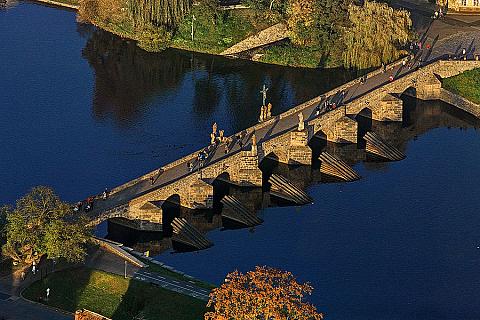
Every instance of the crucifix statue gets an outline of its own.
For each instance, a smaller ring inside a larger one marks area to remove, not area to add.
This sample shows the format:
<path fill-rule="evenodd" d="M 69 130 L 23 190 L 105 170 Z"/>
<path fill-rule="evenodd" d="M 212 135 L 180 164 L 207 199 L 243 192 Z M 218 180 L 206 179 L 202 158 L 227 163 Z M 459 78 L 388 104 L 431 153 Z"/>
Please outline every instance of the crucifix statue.
<path fill-rule="evenodd" d="M 260 92 L 261 93 L 262 93 L 263 102 L 262 106 L 265 106 L 267 95 L 267 91 L 270 89 L 266 87 L 264 83 L 263 88 Z"/>

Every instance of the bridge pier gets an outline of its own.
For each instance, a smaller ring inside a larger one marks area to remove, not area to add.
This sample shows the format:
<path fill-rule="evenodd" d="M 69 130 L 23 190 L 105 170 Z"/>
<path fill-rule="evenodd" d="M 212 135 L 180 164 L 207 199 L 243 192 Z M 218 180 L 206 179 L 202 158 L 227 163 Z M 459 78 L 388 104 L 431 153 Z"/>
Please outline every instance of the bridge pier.
<path fill-rule="evenodd" d="M 379 101 L 378 107 L 372 107 L 372 120 L 381 121 L 402 121 L 403 107 L 403 101 L 395 96 L 391 94 L 387 94 L 384 98 Z"/>
<path fill-rule="evenodd" d="M 233 181 L 242 185 L 251 186 L 255 186 L 262 187 L 262 172 L 259 168 L 259 164 L 258 153 L 256 148 L 252 148 L 252 151 L 241 151 L 239 162 L 238 175 L 233 174 L 231 178 Z"/>
<path fill-rule="evenodd" d="M 180 205 L 187 208 L 194 209 L 207 209 L 213 207 L 213 185 L 210 184 L 201 179 L 196 179 L 188 188 L 187 194 L 183 197 L 184 201 L 183 202 L 181 197 Z"/>
<path fill-rule="evenodd" d="M 312 161 L 312 151 L 308 144 L 308 140 L 309 134 L 306 128 L 301 131 L 295 130 L 290 133 L 290 145 L 287 151 L 288 164 L 296 164 L 311 165 Z"/>
<path fill-rule="evenodd" d="M 338 143 L 352 143 L 357 144 L 357 139 L 358 123 L 354 120 L 346 116 L 342 116 L 339 120 L 335 122 L 334 126 L 333 137 L 333 142 Z"/>
<path fill-rule="evenodd" d="M 416 90 L 416 98 L 423 100 L 434 100 L 440 97 L 442 85 L 440 80 L 438 79 L 436 75 L 432 73 L 422 75 L 422 80 L 417 79 Z"/>

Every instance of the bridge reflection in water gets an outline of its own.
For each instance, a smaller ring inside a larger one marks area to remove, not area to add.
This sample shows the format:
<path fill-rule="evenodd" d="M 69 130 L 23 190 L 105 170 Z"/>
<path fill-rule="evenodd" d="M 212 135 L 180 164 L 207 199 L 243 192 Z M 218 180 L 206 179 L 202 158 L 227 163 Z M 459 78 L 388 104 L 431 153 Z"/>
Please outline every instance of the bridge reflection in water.
<path fill-rule="evenodd" d="M 323 139 L 315 138 L 310 143 L 314 160 L 311 166 L 306 165 L 296 166 L 280 163 L 273 158 L 267 158 L 261 164 L 264 182 L 262 188 L 245 188 L 233 185 L 220 179 L 213 183 L 214 189 L 213 208 L 208 210 L 194 210 L 182 207 L 172 202 L 164 207 L 164 225 L 163 232 L 150 232 L 135 230 L 131 221 L 124 219 L 109 219 L 108 224 L 108 233 L 107 237 L 133 247 L 140 251 L 150 250 L 153 255 L 173 248 L 177 251 L 189 251 L 197 249 L 172 240 L 172 230 L 170 223 L 176 217 L 186 218 L 190 224 L 204 234 L 219 228 L 225 230 L 240 228 L 249 228 L 254 232 L 254 227 L 250 227 L 225 217 L 225 206 L 221 203 L 221 199 L 228 195 L 236 198 L 253 212 L 259 212 L 262 216 L 262 209 L 269 207 L 284 206 L 296 206 L 296 204 L 283 198 L 272 195 L 270 191 L 271 184 L 265 183 L 272 174 L 278 174 L 288 179 L 292 184 L 304 190 L 313 184 L 326 183 L 345 183 L 342 179 L 319 172 L 321 164 L 317 157 L 323 152 L 327 152 L 340 158 L 351 166 L 362 162 L 368 170 L 388 170 L 389 162 L 376 156 L 369 154 L 365 151 L 365 143 L 361 141 L 357 144 L 337 144 L 329 142 Z M 430 130 L 443 127 L 452 128 L 480 128 L 480 119 L 440 101 L 423 101 L 404 95 L 402 97 L 404 109 L 402 122 L 381 122 L 362 117 L 357 118 L 359 132 L 373 131 L 386 143 L 406 153 L 408 142 L 415 139 Z M 261 217 L 265 219 L 264 223 L 268 223 L 269 217 Z"/>

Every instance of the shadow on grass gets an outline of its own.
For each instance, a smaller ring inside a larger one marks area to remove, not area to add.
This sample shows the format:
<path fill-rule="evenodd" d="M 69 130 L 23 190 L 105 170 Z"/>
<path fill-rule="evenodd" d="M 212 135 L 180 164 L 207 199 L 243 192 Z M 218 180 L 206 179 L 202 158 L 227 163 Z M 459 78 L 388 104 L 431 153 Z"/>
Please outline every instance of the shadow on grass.
<path fill-rule="evenodd" d="M 42 280 L 35 282 L 23 292 L 23 296 L 30 300 L 43 303 L 47 305 L 71 312 L 84 308 L 115 320 L 130 320 L 141 315 L 148 319 L 194 320 L 203 318 L 206 302 L 169 291 L 150 284 L 130 279 L 125 279 L 121 276 L 116 275 L 83 267 L 53 273 Z M 50 296 L 47 301 L 45 296 L 47 288 L 50 288 Z"/>

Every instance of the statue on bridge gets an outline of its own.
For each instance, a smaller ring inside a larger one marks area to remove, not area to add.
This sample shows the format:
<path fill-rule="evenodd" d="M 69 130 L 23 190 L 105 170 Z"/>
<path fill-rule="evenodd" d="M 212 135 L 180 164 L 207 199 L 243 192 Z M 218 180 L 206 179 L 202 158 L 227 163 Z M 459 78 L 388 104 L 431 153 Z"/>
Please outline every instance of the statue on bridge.
<path fill-rule="evenodd" d="M 266 102 L 267 95 L 267 91 L 270 89 L 266 87 L 264 83 L 263 88 L 260 92 L 261 94 L 262 92 L 262 97 L 263 101 L 262 106 L 265 106 Z"/>
<path fill-rule="evenodd" d="M 272 104 L 270 103 L 269 102 L 267 106 L 263 105 L 261 107 L 260 113 L 259 122 L 262 122 L 267 120 L 271 118 L 271 114 Z"/>
<path fill-rule="evenodd" d="M 255 133 L 254 132 L 252 136 L 252 140 L 251 153 L 254 155 L 258 154 L 257 153 L 257 141 Z"/>
<path fill-rule="evenodd" d="M 298 123 L 298 131 L 303 131 L 305 128 L 304 117 L 302 112 L 301 111 L 298 115 L 299 122 Z"/>

